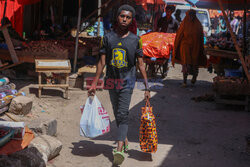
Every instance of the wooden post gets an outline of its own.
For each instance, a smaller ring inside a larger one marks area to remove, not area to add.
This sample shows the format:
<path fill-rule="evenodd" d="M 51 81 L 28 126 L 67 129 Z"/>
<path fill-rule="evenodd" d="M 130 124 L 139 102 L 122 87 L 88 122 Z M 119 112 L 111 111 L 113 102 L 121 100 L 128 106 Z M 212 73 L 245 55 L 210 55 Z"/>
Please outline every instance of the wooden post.
<path fill-rule="evenodd" d="M 98 16 L 102 15 L 101 14 L 101 4 L 102 4 L 101 0 L 98 0 Z M 101 21 L 99 16 L 98 18 L 98 25 L 97 36 L 100 36 L 100 21 Z"/>
<path fill-rule="evenodd" d="M 250 81 L 250 74 L 246 65 L 243 55 L 239 46 L 237 42 L 237 40 L 235 34 L 233 32 L 228 19 L 226 15 L 225 11 L 223 7 L 222 2 L 221 0 L 217 0 L 221 9 L 225 20 L 228 28 L 231 35 L 231 37 L 233 41 L 238 54 L 242 65 L 247 77 L 248 81 Z"/>
<path fill-rule="evenodd" d="M 41 72 L 39 72 L 38 75 L 38 86 L 39 86 L 38 91 L 38 95 L 39 99 L 41 96 L 41 92 L 42 88 L 41 83 L 42 85 L 41 80 L 42 82 L 41 76 Z"/>
<path fill-rule="evenodd" d="M 14 49 L 14 47 L 9 34 L 7 27 L 11 25 L 5 25 L 1 27 L 1 31 L 2 31 L 7 45 L 8 47 L 8 49 L 10 53 L 13 63 L 18 63 L 19 61 L 16 53 Z"/>
<path fill-rule="evenodd" d="M 81 4 L 82 6 L 82 0 L 79 0 L 79 4 L 78 15 L 77 30 L 76 39 L 75 49 L 74 62 L 73 72 L 76 72 L 76 67 L 78 55 L 78 51 L 79 37 L 80 26 L 81 20 L 81 13 L 82 9 Z"/>
<path fill-rule="evenodd" d="M 3 18 L 2 16 L 3 20 L 1 21 L 5 21 L 4 20 L 6 13 L 7 4 L 7 0 L 5 0 L 4 10 L 3 14 Z M 3 27 L 3 22 L 0 24 L 2 24 Z"/>
<path fill-rule="evenodd" d="M 155 24 L 155 11 L 157 2 L 158 1 L 154 0 L 153 10 L 153 14 L 152 18 L 153 16 L 152 21 L 152 29 L 154 32 L 155 28 L 154 30 Z"/>
<path fill-rule="evenodd" d="M 69 73 L 66 73 L 66 85 L 68 85 L 68 87 L 66 87 L 65 92 L 65 98 L 68 99 L 69 99 Z"/>
<path fill-rule="evenodd" d="M 246 22 L 247 17 L 246 19 L 247 8 L 247 4 L 246 0 L 244 0 L 244 9 L 243 24 L 243 44 L 244 48 L 243 46 L 244 50 L 243 52 L 244 58 L 247 56 L 247 38 L 246 40 L 247 36 L 246 24 L 247 20 Z"/>
<path fill-rule="evenodd" d="M 84 22 L 94 15 L 94 13 L 95 15 L 97 11 L 98 13 L 98 9 L 95 10 L 85 18 L 81 21 Z M 102 5 L 101 6 L 100 8 L 102 8 L 107 5 L 111 2 L 113 1 L 111 0 L 108 1 Z M 115 1 L 115 4 L 118 2 L 120 1 Z M 99 15 L 98 16 L 99 18 Z"/>

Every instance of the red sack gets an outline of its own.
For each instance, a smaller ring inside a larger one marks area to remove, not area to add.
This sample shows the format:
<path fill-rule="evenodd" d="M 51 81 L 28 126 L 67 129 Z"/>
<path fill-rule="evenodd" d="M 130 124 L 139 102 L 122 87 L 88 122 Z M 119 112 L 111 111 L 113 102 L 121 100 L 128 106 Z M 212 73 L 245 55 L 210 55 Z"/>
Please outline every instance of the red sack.
<path fill-rule="evenodd" d="M 176 35 L 175 33 L 167 33 L 157 32 L 153 32 L 151 33 L 146 34 L 142 36 L 141 37 L 142 41 L 142 45 L 143 53 L 145 56 L 159 58 L 165 58 L 169 59 L 171 50 L 173 49 Z"/>

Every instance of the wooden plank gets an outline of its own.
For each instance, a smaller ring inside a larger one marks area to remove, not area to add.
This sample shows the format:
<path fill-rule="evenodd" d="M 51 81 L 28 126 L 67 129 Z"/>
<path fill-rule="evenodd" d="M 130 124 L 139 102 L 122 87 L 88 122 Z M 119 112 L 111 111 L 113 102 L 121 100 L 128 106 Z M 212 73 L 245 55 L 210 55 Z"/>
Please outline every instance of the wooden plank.
<path fill-rule="evenodd" d="M 214 49 L 210 48 L 206 48 L 205 50 L 207 55 L 213 56 L 226 58 L 231 59 L 239 59 L 239 57 L 237 53 L 238 52 L 235 52 L 223 50 Z"/>
<path fill-rule="evenodd" d="M 36 69 L 36 72 L 47 72 L 60 73 L 69 73 L 72 71 L 70 70 L 59 70 L 55 69 L 51 70 L 45 69 Z"/>
<path fill-rule="evenodd" d="M 38 77 L 38 82 L 40 86 L 41 84 L 41 79 L 42 81 L 41 76 L 41 72 L 39 72 Z M 42 87 L 39 86 L 38 95 L 39 99 L 41 97 L 41 93 Z"/>
<path fill-rule="evenodd" d="M 10 64 L 8 63 L 3 63 L 5 64 L 1 64 L 0 68 L 2 68 Z"/>
<path fill-rule="evenodd" d="M 36 59 L 36 61 L 50 62 L 55 62 L 66 61 L 70 61 L 66 59 Z"/>
<path fill-rule="evenodd" d="M 52 85 L 48 84 L 41 84 L 40 83 L 39 88 L 46 87 L 60 87 L 58 88 L 62 87 L 66 87 L 66 88 L 70 86 L 66 84 L 56 84 L 54 85 L 50 84 Z"/>
<path fill-rule="evenodd" d="M 249 55 L 245 57 L 246 64 L 248 68 L 249 73 L 250 71 L 250 55 Z"/>
<path fill-rule="evenodd" d="M 241 100 L 235 100 L 223 99 L 217 98 L 215 99 L 216 103 L 221 104 L 237 105 L 248 105 L 248 102 L 246 100 L 242 101 L 244 100 L 240 101 Z"/>
<path fill-rule="evenodd" d="M 69 91 L 68 93 L 69 90 L 69 74 L 66 74 L 66 85 L 68 85 L 66 88 L 65 93 L 65 98 L 68 99 L 69 99 Z"/>
<path fill-rule="evenodd" d="M 0 71 L 6 70 L 7 69 L 18 65 L 23 63 L 24 62 L 20 62 L 6 66 L 2 68 L 0 66 Z"/>
<path fill-rule="evenodd" d="M 227 26 L 229 29 L 231 36 L 231 37 L 233 41 L 238 54 L 242 65 L 248 80 L 249 82 L 250 80 L 250 74 L 247 68 L 243 55 L 239 46 L 237 42 L 235 34 L 233 32 L 231 27 L 227 16 L 223 7 L 222 1 L 220 0 L 218 0 L 219 5 L 222 11 L 224 18 L 226 22 Z"/>
<path fill-rule="evenodd" d="M 12 43 L 7 27 L 10 25 L 3 25 L 5 26 L 1 27 L 1 29 L 3 33 L 5 40 L 9 50 L 13 63 L 18 63 L 19 61 L 16 53 L 14 49 L 13 43 Z"/>
<path fill-rule="evenodd" d="M 60 60 L 53 59 L 49 60 L 50 59 L 36 59 L 35 62 L 36 70 L 69 70 L 71 69 L 71 65 L 69 60 L 62 60 L 58 59 Z M 67 62 L 68 66 L 49 66 L 49 63 L 56 63 L 56 62 L 60 63 L 61 62 Z M 48 62 L 48 66 L 42 66 L 40 65 L 39 67 L 39 62 L 44 62 L 44 63 Z"/>

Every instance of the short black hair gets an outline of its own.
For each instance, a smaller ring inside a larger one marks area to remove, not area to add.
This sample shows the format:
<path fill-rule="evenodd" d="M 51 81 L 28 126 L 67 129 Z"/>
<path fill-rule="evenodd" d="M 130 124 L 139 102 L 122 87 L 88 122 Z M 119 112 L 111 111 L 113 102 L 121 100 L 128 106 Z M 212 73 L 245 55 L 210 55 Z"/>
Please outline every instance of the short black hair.
<path fill-rule="evenodd" d="M 172 10 L 170 11 L 174 12 L 176 8 L 175 5 L 167 5 L 165 9 L 167 11 L 168 10 Z"/>
<path fill-rule="evenodd" d="M 122 11 L 122 10 L 129 11 L 133 14 L 132 15 L 133 19 L 135 16 L 135 9 L 131 6 L 126 4 L 121 6 L 120 6 L 117 12 L 117 16 L 119 16 Z"/>

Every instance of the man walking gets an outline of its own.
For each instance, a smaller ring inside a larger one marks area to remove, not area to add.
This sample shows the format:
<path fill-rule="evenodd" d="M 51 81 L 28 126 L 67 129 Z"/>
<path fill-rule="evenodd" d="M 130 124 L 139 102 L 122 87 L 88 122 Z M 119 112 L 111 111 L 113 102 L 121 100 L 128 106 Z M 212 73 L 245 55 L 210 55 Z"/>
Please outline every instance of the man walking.
<path fill-rule="evenodd" d="M 176 33 L 177 29 L 178 29 L 179 23 L 177 20 L 172 17 L 172 13 L 173 14 L 175 10 L 175 6 L 173 5 L 167 5 L 165 9 L 166 16 L 159 19 L 158 23 L 157 24 L 157 32 L 172 33 Z M 166 62 L 163 66 L 163 71 L 165 77 L 167 75 L 168 67 L 168 61 L 166 61 Z M 154 66 L 151 66 L 152 71 L 155 71 Z"/>
<path fill-rule="evenodd" d="M 175 6 L 171 5 L 167 5 L 165 9 L 166 15 L 165 17 L 160 18 L 157 24 L 157 30 L 158 32 L 171 33 L 176 33 L 177 29 L 178 29 L 179 23 L 177 20 L 172 17 L 172 15 L 175 10 Z"/>
<path fill-rule="evenodd" d="M 102 43 L 102 47 L 100 51 L 100 58 L 98 62 L 97 67 L 96 76 L 89 91 L 88 90 L 89 95 L 95 95 L 96 85 L 106 64 L 107 69 L 105 81 L 105 88 L 109 90 L 110 97 L 118 129 L 117 139 L 118 143 L 117 149 L 114 152 L 114 165 L 120 165 L 124 160 L 124 151 L 127 151 L 128 147 L 128 139 L 127 141 L 129 107 L 134 85 L 135 85 L 136 75 L 136 60 L 139 64 L 139 69 L 144 79 L 145 87 L 145 98 L 150 98 L 150 95 L 144 63 L 142 57 L 143 55 L 141 39 L 129 31 L 129 27 L 132 21 L 135 16 L 135 12 L 134 8 L 128 5 L 123 5 L 118 9 L 117 16 L 117 27 L 112 31 L 104 36 Z"/>

